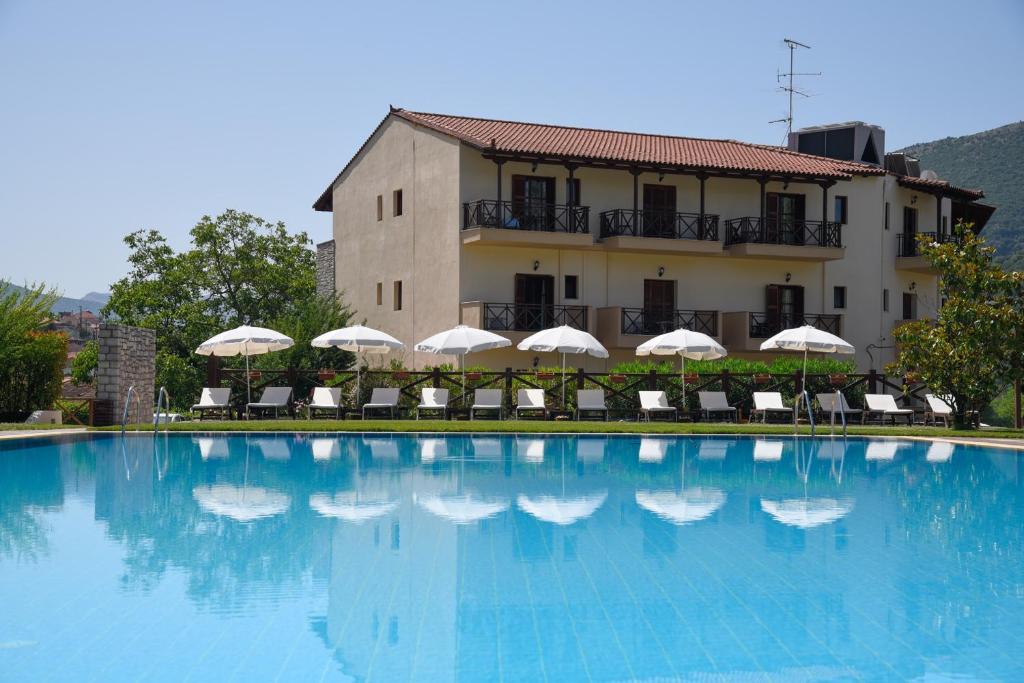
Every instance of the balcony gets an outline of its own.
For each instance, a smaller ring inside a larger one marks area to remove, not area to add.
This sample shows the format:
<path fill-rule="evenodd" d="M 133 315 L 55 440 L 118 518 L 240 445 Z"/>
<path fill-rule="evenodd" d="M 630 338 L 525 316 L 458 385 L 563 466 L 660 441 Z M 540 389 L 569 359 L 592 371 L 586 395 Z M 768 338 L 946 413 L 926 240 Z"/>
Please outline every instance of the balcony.
<path fill-rule="evenodd" d="M 591 246 L 594 242 L 589 230 L 589 207 L 562 205 L 541 202 L 519 201 L 478 200 L 463 204 L 463 221 L 462 238 L 463 244 L 472 244 L 569 247 Z"/>
<path fill-rule="evenodd" d="M 682 328 L 701 332 L 717 339 L 719 328 L 719 311 L 699 310 L 673 310 L 653 312 L 649 309 L 616 307 L 605 307 L 597 310 L 597 336 L 604 345 L 610 348 L 634 348 L 654 336 Z"/>
<path fill-rule="evenodd" d="M 762 312 L 730 312 L 723 314 L 723 337 L 725 346 L 731 351 L 759 351 L 761 342 L 784 329 L 806 325 L 812 326 L 841 337 L 842 327 L 842 316 L 827 314 L 806 314 L 802 316 L 771 316 Z"/>
<path fill-rule="evenodd" d="M 710 254 L 721 253 L 718 228 L 719 216 L 712 214 L 701 214 L 646 210 L 616 209 L 600 213 L 600 236 L 606 247 L 634 252 L 700 254 Z"/>
<path fill-rule="evenodd" d="M 843 255 L 840 223 L 805 220 L 787 220 L 767 219 L 763 221 L 758 217 L 742 217 L 725 221 L 725 242 L 729 255 L 754 258 L 773 258 L 791 260 L 823 261 L 840 259 Z"/>
<path fill-rule="evenodd" d="M 507 337 L 515 344 L 535 332 L 552 327 L 564 325 L 591 332 L 589 325 L 591 317 L 588 306 L 500 303 L 472 301 L 461 303 L 461 322 L 466 325 L 492 331 Z"/>
<path fill-rule="evenodd" d="M 928 242 L 943 244 L 957 242 L 956 236 L 948 233 L 938 232 L 931 232 L 915 233 L 897 233 L 896 269 L 935 275 L 935 270 L 930 263 L 921 253 L 918 237 Z"/>

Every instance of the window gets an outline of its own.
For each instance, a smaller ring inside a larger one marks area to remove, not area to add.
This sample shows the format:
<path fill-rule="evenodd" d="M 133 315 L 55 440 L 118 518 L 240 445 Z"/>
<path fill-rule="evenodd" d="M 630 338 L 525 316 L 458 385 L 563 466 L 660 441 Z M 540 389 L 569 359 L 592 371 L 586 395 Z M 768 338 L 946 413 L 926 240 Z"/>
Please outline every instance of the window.
<path fill-rule="evenodd" d="M 564 278 L 564 299 L 578 299 L 578 276 L 574 275 L 566 275 Z"/>
<path fill-rule="evenodd" d="M 403 215 L 403 193 L 402 189 L 393 190 L 393 215 L 396 217 Z"/>
<path fill-rule="evenodd" d="M 889 231 L 890 227 L 890 203 L 885 201 L 884 214 L 884 229 Z"/>
<path fill-rule="evenodd" d="M 835 286 L 833 289 L 833 308 L 838 309 L 846 309 L 846 286 Z"/>
<path fill-rule="evenodd" d="M 883 309 L 884 313 L 889 311 L 889 289 L 883 289 L 882 296 Z"/>
<path fill-rule="evenodd" d="M 377 195 L 376 200 L 376 218 L 378 222 L 383 220 L 383 195 Z"/>
<path fill-rule="evenodd" d="M 917 302 L 917 298 L 915 294 L 910 292 L 903 292 L 902 309 L 902 320 L 916 320 L 917 316 L 916 306 Z"/>
<path fill-rule="evenodd" d="M 915 234 L 917 231 L 917 209 L 906 206 L 905 205 L 903 215 L 903 230 L 905 234 Z"/>
<path fill-rule="evenodd" d="M 395 281 L 393 285 L 393 308 L 396 312 L 402 310 L 402 281 Z"/>
<path fill-rule="evenodd" d="M 376 285 L 376 302 L 377 306 L 381 306 L 383 302 L 383 283 L 379 282 Z"/>
<path fill-rule="evenodd" d="M 835 196 L 834 213 L 834 221 L 846 225 L 848 221 L 848 200 L 846 196 L 837 195 Z"/>

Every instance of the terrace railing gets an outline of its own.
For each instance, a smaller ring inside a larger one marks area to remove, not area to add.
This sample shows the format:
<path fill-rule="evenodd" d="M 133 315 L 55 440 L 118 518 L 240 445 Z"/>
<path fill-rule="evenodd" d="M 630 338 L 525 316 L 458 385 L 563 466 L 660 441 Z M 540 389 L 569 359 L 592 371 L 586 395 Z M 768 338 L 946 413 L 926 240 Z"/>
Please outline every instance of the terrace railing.
<path fill-rule="evenodd" d="M 463 204 L 463 229 L 482 227 L 535 231 L 578 233 L 589 233 L 589 206 L 562 205 L 544 202 L 528 201 L 488 200 L 484 199 Z"/>
<path fill-rule="evenodd" d="M 604 238 L 620 236 L 627 236 L 718 241 L 719 237 L 718 229 L 719 215 L 665 211 L 620 209 L 615 209 L 600 213 L 600 236 Z"/>
<path fill-rule="evenodd" d="M 498 331 L 537 331 L 551 327 L 565 325 L 582 330 L 587 330 L 587 306 L 501 303 L 484 303 L 483 318 L 484 329 Z"/>
<path fill-rule="evenodd" d="M 897 234 L 897 257 L 912 257 L 920 255 L 920 247 L 918 239 L 920 237 L 928 242 L 941 244 L 950 243 L 956 243 L 959 241 L 956 235 L 950 233 L 940 232 L 913 232 Z"/>
<path fill-rule="evenodd" d="M 743 217 L 725 221 L 725 245 L 750 243 L 759 244 L 772 244 L 798 246 L 842 247 L 841 224 L 836 222 L 828 222 L 799 219 L 767 219 L 763 221 L 758 217 Z"/>
<path fill-rule="evenodd" d="M 749 337 L 756 339 L 771 337 L 784 329 L 808 325 L 841 337 L 841 315 L 813 314 L 799 316 L 783 315 L 770 315 L 766 313 L 752 312 L 749 317 Z"/>
<path fill-rule="evenodd" d="M 713 337 L 718 335 L 718 312 L 706 310 L 665 310 L 638 308 L 623 308 L 621 312 L 621 330 L 622 334 L 641 335 L 656 335 L 683 328 L 703 333 Z"/>

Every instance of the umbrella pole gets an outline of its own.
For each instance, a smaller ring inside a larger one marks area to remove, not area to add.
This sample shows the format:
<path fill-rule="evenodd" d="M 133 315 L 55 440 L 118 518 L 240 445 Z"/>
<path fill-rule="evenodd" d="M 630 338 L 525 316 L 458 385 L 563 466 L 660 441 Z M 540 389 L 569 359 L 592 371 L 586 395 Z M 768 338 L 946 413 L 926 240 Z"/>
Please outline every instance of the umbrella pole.
<path fill-rule="evenodd" d="M 462 399 L 463 407 L 465 407 L 466 399 L 466 377 L 465 360 L 466 353 L 461 354 L 462 384 Z"/>
<path fill-rule="evenodd" d="M 357 358 L 357 380 L 354 407 L 358 409 L 361 401 L 360 397 L 361 375 L 361 366 L 359 365 L 359 361 Z"/>
<path fill-rule="evenodd" d="M 680 354 L 681 362 L 681 375 L 680 375 L 682 387 L 682 404 L 683 412 L 687 412 L 686 395 L 685 364 L 686 358 L 684 354 Z"/>
<path fill-rule="evenodd" d="M 247 403 L 251 403 L 251 391 L 250 380 L 249 361 L 249 357 L 247 351 L 247 341 L 244 345 L 245 354 L 246 372 L 247 394 Z M 248 417 L 248 407 L 247 405 L 246 414 Z"/>
<path fill-rule="evenodd" d="M 564 412 L 566 406 L 565 401 L 565 357 L 566 355 L 564 351 L 562 354 L 562 361 L 561 394 L 562 409 Z"/>
<path fill-rule="evenodd" d="M 801 399 L 808 414 L 809 421 L 811 420 L 810 415 L 811 407 L 808 398 L 806 388 L 807 356 L 807 349 L 805 344 L 804 352 L 803 367 L 801 377 Z M 795 432 L 797 429 L 797 423 L 795 420 L 794 425 Z M 813 434 L 813 421 L 812 423 L 812 436 Z"/>

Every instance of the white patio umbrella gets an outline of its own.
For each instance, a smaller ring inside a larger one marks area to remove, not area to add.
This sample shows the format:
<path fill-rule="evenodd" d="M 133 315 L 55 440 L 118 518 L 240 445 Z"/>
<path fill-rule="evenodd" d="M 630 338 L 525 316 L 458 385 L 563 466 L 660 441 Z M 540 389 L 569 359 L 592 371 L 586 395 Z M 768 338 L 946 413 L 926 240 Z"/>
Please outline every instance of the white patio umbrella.
<path fill-rule="evenodd" d="M 318 348 L 336 348 L 354 353 L 377 354 L 386 354 L 393 350 L 401 350 L 406 347 L 402 342 L 384 332 L 361 325 L 356 325 L 329 331 L 311 340 L 311 346 Z M 361 380 L 361 370 L 357 360 L 357 373 L 356 400 L 359 400 Z"/>
<path fill-rule="evenodd" d="M 809 325 L 805 325 L 800 327 L 787 329 L 780 332 L 759 345 L 762 351 L 777 349 L 795 351 L 803 351 L 803 369 L 800 395 L 805 402 L 806 410 L 810 411 L 811 407 L 806 396 L 806 386 L 807 356 L 808 352 L 850 354 L 856 353 L 854 347 L 844 340 L 837 336 Z M 797 413 L 799 409 L 799 398 L 797 404 Z"/>
<path fill-rule="evenodd" d="M 460 356 L 462 375 L 462 387 L 463 403 L 465 403 L 465 355 L 471 353 L 511 346 L 511 340 L 491 332 L 463 325 L 459 325 L 451 329 L 434 335 L 416 344 L 414 348 L 417 351 L 445 355 L 456 355 Z"/>
<path fill-rule="evenodd" d="M 702 333 L 681 328 L 674 331 L 657 336 L 637 347 L 636 356 L 661 355 L 679 355 L 681 360 L 682 397 L 684 409 L 686 405 L 685 360 L 713 360 L 727 356 L 727 350 L 711 337 Z"/>
<path fill-rule="evenodd" d="M 360 496 L 355 491 L 338 493 L 332 496 L 325 494 L 314 494 L 309 497 L 309 506 L 322 517 L 339 518 L 349 522 L 359 523 L 385 515 L 396 509 L 399 501 L 389 500 L 360 500 Z"/>
<path fill-rule="evenodd" d="M 546 329 L 529 336 L 517 345 L 518 349 L 524 351 L 547 352 L 558 352 L 562 354 L 562 378 L 561 397 L 563 410 L 565 406 L 565 355 L 569 353 L 574 354 L 580 354 L 585 353 L 598 358 L 608 358 L 609 352 L 593 336 L 586 332 L 563 324 L 563 326 Z"/>
<path fill-rule="evenodd" d="M 218 334 L 202 343 L 195 351 L 198 355 L 225 357 L 241 355 L 245 356 L 246 368 L 247 402 L 251 402 L 251 396 L 249 372 L 249 357 L 286 349 L 294 345 L 294 340 L 287 336 L 276 331 L 266 328 L 244 325 Z"/>
<path fill-rule="evenodd" d="M 415 502 L 421 507 L 440 517 L 461 525 L 474 523 L 479 520 L 489 518 L 508 509 L 509 505 L 505 499 L 483 499 L 467 493 L 458 495 L 447 496 L 433 495 L 421 498 L 414 496 Z"/>
<path fill-rule="evenodd" d="M 221 516 L 226 516 L 239 522 L 248 522 L 282 513 L 288 508 L 291 499 L 288 495 L 261 487 L 252 487 L 218 484 L 197 486 L 193 490 L 193 496 L 203 510 Z"/>

